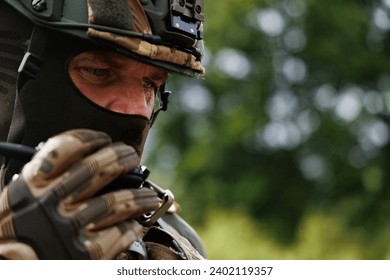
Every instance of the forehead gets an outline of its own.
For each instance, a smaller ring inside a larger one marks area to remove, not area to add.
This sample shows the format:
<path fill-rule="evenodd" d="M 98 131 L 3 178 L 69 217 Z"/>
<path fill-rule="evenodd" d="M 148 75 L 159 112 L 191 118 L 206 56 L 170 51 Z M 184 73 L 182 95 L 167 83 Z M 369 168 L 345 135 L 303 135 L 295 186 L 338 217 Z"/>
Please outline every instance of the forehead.
<path fill-rule="evenodd" d="M 104 68 L 107 67 L 114 68 L 118 70 L 129 71 L 146 71 L 151 74 L 157 79 L 166 80 L 168 76 L 168 72 L 165 70 L 142 62 L 128 57 L 112 51 L 107 51 L 93 50 L 79 53 L 72 60 L 72 62 L 81 66 L 85 65 L 87 67 L 100 67 Z"/>

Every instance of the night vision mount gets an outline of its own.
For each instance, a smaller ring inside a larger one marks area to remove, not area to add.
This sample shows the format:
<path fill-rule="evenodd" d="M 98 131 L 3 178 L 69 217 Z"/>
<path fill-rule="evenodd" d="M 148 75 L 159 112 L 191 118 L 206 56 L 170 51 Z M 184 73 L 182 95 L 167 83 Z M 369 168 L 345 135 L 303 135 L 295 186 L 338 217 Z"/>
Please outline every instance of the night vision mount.
<path fill-rule="evenodd" d="M 121 29 L 107 26 L 94 25 L 88 24 L 88 14 L 87 5 L 75 4 L 75 0 L 4 0 L 8 3 L 40 25 L 78 36 L 85 37 L 85 31 L 79 34 L 77 30 L 84 30 L 90 27 L 100 30 L 128 36 L 138 37 L 150 42 L 168 45 L 172 45 L 192 53 L 196 40 L 203 40 L 202 22 L 204 22 L 204 0 L 138 0 L 142 5 L 151 25 L 153 35 L 134 31 Z"/>
<path fill-rule="evenodd" d="M 204 22 L 204 0 L 170 0 L 170 6 L 168 6 L 166 1 L 152 0 L 141 0 L 141 2 L 144 6 L 144 9 L 149 19 L 153 32 L 161 37 L 163 43 L 168 42 L 174 42 L 180 46 L 189 49 L 193 47 L 195 40 L 203 40 L 203 31 L 201 28 L 201 23 Z"/>

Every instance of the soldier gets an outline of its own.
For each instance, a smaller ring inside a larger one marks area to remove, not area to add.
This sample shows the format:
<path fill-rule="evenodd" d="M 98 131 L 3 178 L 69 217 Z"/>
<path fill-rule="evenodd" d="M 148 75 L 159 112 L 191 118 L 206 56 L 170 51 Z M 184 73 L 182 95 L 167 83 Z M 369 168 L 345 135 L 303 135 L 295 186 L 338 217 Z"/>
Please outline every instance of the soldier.
<path fill-rule="evenodd" d="M 147 180 L 148 170 L 139 165 L 148 131 L 161 110 L 166 110 L 169 92 L 164 91 L 169 72 L 195 77 L 204 75 L 205 71 L 201 63 L 203 52 L 203 0 L 86 0 L 1 0 L 0 8 L 0 140 L 9 142 L 2 145 L 0 211 L 0 256 L 4 259 L 201 259 L 206 257 L 201 241 L 192 228 L 176 214 L 178 208 L 170 192 Z"/>

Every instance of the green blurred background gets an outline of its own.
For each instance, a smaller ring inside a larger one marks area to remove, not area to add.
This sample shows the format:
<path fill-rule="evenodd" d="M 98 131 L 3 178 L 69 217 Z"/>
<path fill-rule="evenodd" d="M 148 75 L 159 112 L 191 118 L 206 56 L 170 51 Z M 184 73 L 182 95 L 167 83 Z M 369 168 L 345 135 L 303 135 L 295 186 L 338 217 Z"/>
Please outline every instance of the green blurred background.
<path fill-rule="evenodd" d="M 390 145 L 389 140 L 390 68 L 390 0 L 367 1 L 355 0 L 206 0 L 205 38 L 207 51 L 205 58 L 207 73 L 204 79 L 175 78 L 168 86 L 173 92 L 168 112 L 161 115 L 152 131 L 144 164 L 152 170 L 151 178 L 165 188 L 170 188 L 183 208 L 180 214 L 196 227 L 204 241 L 210 259 L 390 259 Z"/>

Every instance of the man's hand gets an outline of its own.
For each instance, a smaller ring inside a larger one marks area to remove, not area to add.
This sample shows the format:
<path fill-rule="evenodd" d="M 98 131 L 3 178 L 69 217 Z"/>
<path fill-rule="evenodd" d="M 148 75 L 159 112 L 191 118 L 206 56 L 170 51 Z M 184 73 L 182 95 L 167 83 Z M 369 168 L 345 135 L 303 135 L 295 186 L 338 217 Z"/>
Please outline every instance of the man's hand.
<path fill-rule="evenodd" d="M 49 139 L 41 148 L 29 163 L 25 165 L 19 177 L 5 188 L 0 196 L 0 256 L 5 258 L 76 259 L 110 259 L 142 236 L 144 228 L 133 218 L 159 209 L 159 200 L 155 191 L 147 188 L 130 189 L 128 185 L 121 190 L 94 197 L 96 193 L 118 176 L 127 172 L 139 164 L 139 158 L 133 148 L 121 143 L 111 143 L 109 136 L 104 133 L 88 130 L 71 130 Z"/>

